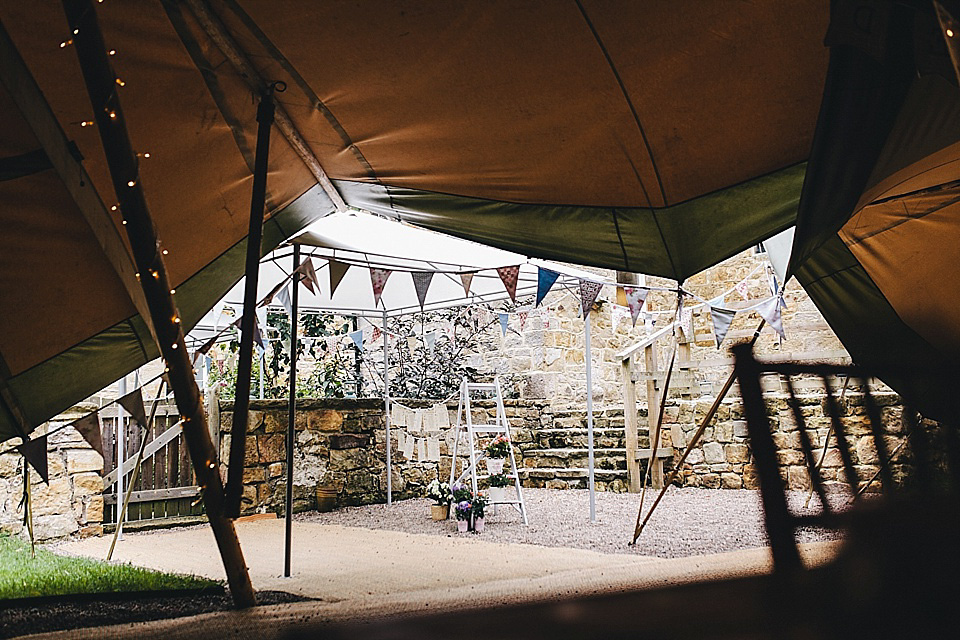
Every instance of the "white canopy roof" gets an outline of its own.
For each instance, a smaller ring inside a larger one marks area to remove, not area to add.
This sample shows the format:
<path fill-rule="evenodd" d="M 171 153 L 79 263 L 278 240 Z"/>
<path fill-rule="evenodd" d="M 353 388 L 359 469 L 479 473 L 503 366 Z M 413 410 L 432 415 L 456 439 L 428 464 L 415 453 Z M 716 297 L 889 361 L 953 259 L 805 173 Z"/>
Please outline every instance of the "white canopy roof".
<path fill-rule="evenodd" d="M 525 256 L 415 227 L 362 212 L 333 213 L 314 223 L 283 246 L 267 255 L 261 263 L 258 287 L 258 300 L 263 299 L 275 286 L 286 278 L 292 269 L 292 244 L 301 245 L 301 262 L 311 257 L 321 288 L 316 294 L 300 286 L 299 308 L 349 315 L 379 318 L 385 309 L 390 317 L 420 311 L 420 305 L 410 272 L 434 272 L 423 310 L 436 310 L 480 302 L 495 302 L 509 297 L 496 268 L 520 265 L 517 289 L 517 297 L 535 295 L 537 288 L 538 265 L 562 274 L 554 287 L 576 286 L 579 277 L 597 279 L 597 275 L 565 266 L 538 260 L 528 260 Z M 245 279 L 241 279 L 195 328 L 194 335 L 200 337 L 218 324 L 222 326 L 227 320 L 216 321 L 225 303 L 241 312 Z M 369 267 L 394 270 L 384 288 L 379 305 L 375 305 Z M 329 258 L 351 265 L 332 296 L 330 291 Z M 460 274 L 475 272 L 468 296 L 464 291 Z M 280 307 L 279 300 L 275 297 L 269 306 Z"/>

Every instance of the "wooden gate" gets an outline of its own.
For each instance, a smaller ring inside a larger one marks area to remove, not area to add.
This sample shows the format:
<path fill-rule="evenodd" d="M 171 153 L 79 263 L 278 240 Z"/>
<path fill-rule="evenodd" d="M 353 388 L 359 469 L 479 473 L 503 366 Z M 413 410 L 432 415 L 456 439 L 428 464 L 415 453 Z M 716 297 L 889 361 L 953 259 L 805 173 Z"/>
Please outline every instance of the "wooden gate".
<path fill-rule="evenodd" d="M 147 441 L 140 473 L 131 496 L 126 522 L 198 515 L 203 513 L 202 501 L 198 500 L 199 490 L 178 423 L 179 415 L 173 402 L 161 401 L 151 428 L 148 433 L 127 417 L 123 447 L 124 470 L 123 493 L 127 491 L 136 456 L 145 437 Z M 102 415 L 104 455 L 104 524 L 116 523 L 117 511 L 117 415 Z M 152 401 L 147 403 L 148 414 Z"/>

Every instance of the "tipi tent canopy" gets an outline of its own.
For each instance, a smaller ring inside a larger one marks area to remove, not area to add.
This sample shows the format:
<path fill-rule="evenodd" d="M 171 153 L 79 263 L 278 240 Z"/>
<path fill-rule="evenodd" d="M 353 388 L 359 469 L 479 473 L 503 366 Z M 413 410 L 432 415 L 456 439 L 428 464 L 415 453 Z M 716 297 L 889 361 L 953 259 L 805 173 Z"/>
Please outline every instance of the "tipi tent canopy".
<path fill-rule="evenodd" d="M 543 3 L 406 1 L 379 3 L 243 0 L 184 0 L 179 2 L 93 3 L 119 81 L 115 89 L 140 160 L 139 177 L 159 233 L 182 321 L 190 328 L 241 276 L 249 209 L 258 95 L 270 81 L 284 81 L 270 154 L 264 253 L 328 213 L 351 205 L 526 255 L 682 279 L 797 223 L 793 269 L 856 359 L 889 349 L 891 354 L 956 355 L 956 264 L 932 258 L 928 243 L 955 238 L 947 170 L 958 155 L 957 87 L 943 28 L 929 3 L 804 0 L 748 3 L 600 2 Z M 19 405 L 29 426 L 40 423 L 158 354 L 146 323 L 97 127 L 83 126 L 102 105 L 91 105 L 59 3 L 0 2 L 0 203 L 0 377 L 5 403 Z M 917 300 L 932 272 L 940 276 L 946 294 Z M 0 438 L 16 434 L 7 411 L 1 411 Z"/>

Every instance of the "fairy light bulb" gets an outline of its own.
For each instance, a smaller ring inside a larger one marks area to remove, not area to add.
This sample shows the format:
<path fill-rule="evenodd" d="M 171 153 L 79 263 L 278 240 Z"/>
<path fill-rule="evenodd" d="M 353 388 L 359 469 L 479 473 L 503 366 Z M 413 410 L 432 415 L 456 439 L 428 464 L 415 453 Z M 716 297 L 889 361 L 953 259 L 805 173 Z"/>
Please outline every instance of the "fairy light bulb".
<path fill-rule="evenodd" d="M 946 33 L 947 37 L 951 37 L 951 39 L 954 35 L 954 34 L 953 30 L 948 28 L 947 30 L 946 28 Z"/>
<path fill-rule="evenodd" d="M 64 48 L 72 44 L 73 44 L 73 38 L 60 42 L 60 48 Z"/>
<path fill-rule="evenodd" d="M 127 182 L 127 186 L 132 188 L 133 187 L 134 187 L 136 183 L 135 180 L 131 180 Z"/>
<path fill-rule="evenodd" d="M 123 87 L 125 86 L 125 82 L 120 78 L 119 77 L 115 79 L 116 84 L 121 87 Z"/>
<path fill-rule="evenodd" d="M 114 49 L 112 49 L 108 51 L 108 55 L 113 56 L 116 54 L 116 50 Z"/>

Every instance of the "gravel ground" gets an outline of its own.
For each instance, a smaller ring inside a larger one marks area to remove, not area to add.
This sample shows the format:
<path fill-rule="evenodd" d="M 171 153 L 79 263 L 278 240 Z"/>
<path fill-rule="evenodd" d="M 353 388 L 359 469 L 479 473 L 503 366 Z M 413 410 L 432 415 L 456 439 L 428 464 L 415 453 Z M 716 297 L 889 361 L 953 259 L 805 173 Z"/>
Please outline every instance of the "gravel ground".
<path fill-rule="evenodd" d="M 636 521 L 639 495 L 598 492 L 596 496 L 597 523 L 589 524 L 589 493 L 585 490 L 523 489 L 530 524 L 525 527 L 519 514 L 509 506 L 500 506 L 497 516 L 488 508 L 485 531 L 479 535 L 488 541 L 586 549 L 604 553 L 621 553 L 672 558 L 719 553 L 766 546 L 759 492 L 746 490 L 672 489 L 667 492 L 635 546 L 628 546 Z M 343 508 L 329 513 L 312 512 L 296 515 L 297 519 L 328 524 L 447 536 L 466 535 L 457 533 L 455 521 L 432 521 L 429 515 L 430 500 L 411 499 L 395 502 L 392 506 L 376 505 Z M 804 530 L 798 533 L 798 542 L 808 542 L 835 539 L 837 534 L 812 530 Z M 800 513 L 806 496 L 805 492 L 791 492 L 788 499 L 793 510 Z M 645 513 L 657 494 L 648 490 L 644 509 Z M 816 508 L 817 501 L 814 497 L 810 507 Z"/>

